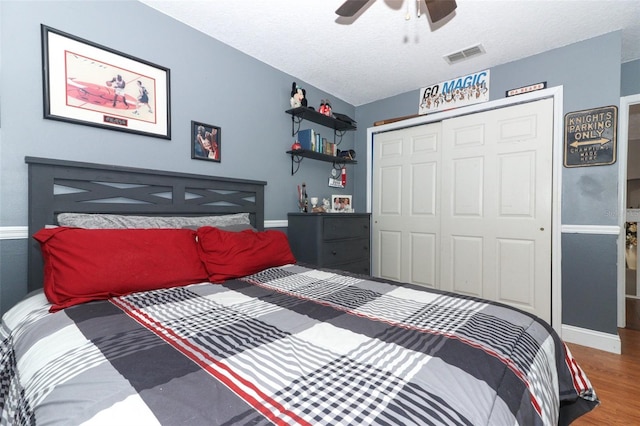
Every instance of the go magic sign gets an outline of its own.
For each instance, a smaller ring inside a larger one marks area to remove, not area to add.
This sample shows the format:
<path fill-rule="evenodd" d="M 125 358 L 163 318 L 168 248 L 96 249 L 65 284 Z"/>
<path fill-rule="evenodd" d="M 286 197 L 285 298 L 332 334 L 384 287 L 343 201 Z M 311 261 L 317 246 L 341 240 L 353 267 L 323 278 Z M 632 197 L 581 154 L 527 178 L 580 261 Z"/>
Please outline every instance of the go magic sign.
<path fill-rule="evenodd" d="M 419 114 L 425 114 L 434 112 L 489 101 L 489 90 L 490 70 L 485 70 L 475 73 L 460 77 L 449 81 L 445 81 L 429 87 L 420 88 Z"/>

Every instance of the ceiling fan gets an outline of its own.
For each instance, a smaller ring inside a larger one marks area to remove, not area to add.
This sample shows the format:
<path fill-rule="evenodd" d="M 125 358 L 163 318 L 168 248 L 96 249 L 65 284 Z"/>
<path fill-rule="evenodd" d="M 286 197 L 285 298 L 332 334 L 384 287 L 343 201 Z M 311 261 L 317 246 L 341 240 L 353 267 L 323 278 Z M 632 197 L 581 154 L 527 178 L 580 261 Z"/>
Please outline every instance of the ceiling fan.
<path fill-rule="evenodd" d="M 456 9 L 457 5 L 455 0 L 424 0 L 432 23 L 436 23 L 446 17 Z M 347 0 L 334 12 L 338 15 L 344 17 L 352 17 L 360 11 L 370 0 Z"/>

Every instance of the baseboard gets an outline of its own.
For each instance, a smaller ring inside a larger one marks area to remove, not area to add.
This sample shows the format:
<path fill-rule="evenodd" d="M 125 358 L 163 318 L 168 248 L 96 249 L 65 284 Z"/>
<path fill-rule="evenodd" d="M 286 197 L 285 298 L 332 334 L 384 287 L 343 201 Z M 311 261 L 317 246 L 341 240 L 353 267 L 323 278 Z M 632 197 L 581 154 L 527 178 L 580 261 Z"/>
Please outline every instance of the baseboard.
<path fill-rule="evenodd" d="M 563 324 L 562 327 L 562 337 L 565 342 L 572 343 L 597 349 L 617 354 L 621 354 L 621 341 L 618 334 L 612 334 L 591 330 Z"/>

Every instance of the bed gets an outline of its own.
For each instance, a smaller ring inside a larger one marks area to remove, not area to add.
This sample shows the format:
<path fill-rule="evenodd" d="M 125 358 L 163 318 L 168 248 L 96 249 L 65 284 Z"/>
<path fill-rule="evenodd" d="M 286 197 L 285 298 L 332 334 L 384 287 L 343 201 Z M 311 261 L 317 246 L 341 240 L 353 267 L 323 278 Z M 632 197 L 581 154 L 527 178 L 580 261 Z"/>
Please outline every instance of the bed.
<path fill-rule="evenodd" d="M 101 424 L 172 425 L 301 424 L 317 425 L 412 424 L 457 425 L 537 425 L 568 424 L 600 403 L 589 381 L 551 326 L 528 314 L 497 303 L 296 263 L 288 249 L 285 233 L 264 229 L 264 182 L 232 179 L 28 157 L 29 181 L 29 282 L 30 294 L 4 315 L 0 330 L 2 337 L 1 423 L 15 425 L 97 425 Z M 63 222 L 70 217 L 143 217 L 154 223 L 172 216 L 187 221 L 213 217 L 215 223 L 134 228 L 126 224 L 115 230 L 99 224 L 86 228 Z M 245 221 L 240 225 L 223 222 L 238 215 Z"/>

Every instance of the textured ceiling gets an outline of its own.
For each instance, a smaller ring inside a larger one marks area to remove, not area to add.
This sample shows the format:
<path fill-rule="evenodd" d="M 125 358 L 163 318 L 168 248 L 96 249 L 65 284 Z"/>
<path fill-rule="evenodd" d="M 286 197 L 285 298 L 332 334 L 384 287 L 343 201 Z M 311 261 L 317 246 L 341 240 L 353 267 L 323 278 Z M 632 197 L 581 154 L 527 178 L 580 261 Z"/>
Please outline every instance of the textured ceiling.
<path fill-rule="evenodd" d="M 356 106 L 485 69 L 617 30 L 622 30 L 622 63 L 640 58 L 640 0 L 458 0 L 458 9 L 438 27 L 433 29 L 424 12 L 417 18 L 417 0 L 371 0 L 361 13 L 353 19 L 338 18 L 334 13 L 344 0 L 172 0 L 140 0 L 144 3 L 290 75 L 296 80 L 314 86 Z M 442 57 L 480 43 L 487 53 L 450 66 Z M 598 60 L 598 51 L 585 58 L 585 63 Z M 577 70 L 586 64 L 576 64 Z"/>

